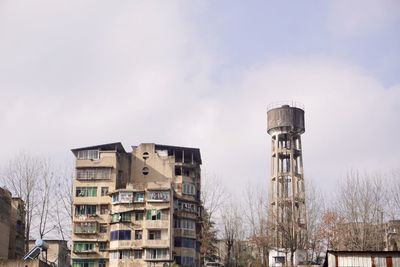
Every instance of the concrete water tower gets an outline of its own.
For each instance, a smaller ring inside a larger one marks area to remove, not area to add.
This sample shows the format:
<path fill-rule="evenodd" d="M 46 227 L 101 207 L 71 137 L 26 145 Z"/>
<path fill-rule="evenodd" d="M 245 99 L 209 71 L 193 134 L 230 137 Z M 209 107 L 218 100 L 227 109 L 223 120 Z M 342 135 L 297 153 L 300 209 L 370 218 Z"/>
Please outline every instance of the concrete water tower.
<path fill-rule="evenodd" d="M 286 262 L 290 260 L 281 258 L 289 252 L 298 252 L 303 251 L 306 240 L 306 232 L 307 228 L 306 219 L 305 192 L 301 135 L 305 132 L 304 109 L 299 103 L 291 103 L 289 104 L 274 104 L 268 107 L 267 118 L 268 116 L 268 134 L 271 135 L 272 142 L 271 147 L 271 172 L 269 194 L 269 219 L 272 231 L 271 234 L 275 253 L 272 253 L 272 261 L 279 262 Z"/>

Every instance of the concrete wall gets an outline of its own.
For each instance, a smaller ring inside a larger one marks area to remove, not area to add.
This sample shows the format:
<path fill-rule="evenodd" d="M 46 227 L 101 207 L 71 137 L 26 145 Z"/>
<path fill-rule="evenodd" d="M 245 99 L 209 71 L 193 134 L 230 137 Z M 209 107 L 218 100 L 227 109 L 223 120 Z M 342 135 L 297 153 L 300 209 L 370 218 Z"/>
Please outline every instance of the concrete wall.
<path fill-rule="evenodd" d="M 12 198 L 11 205 L 11 219 L 10 226 L 9 249 L 9 259 L 21 259 L 25 254 L 24 248 L 25 238 L 25 216 L 24 203 L 22 199 L 18 198 Z"/>
<path fill-rule="evenodd" d="M 51 267 L 51 266 L 45 263 L 38 260 L 25 261 L 21 260 L 0 260 L 0 267 Z"/>
<path fill-rule="evenodd" d="M 0 259 L 8 259 L 9 251 L 10 226 L 11 218 L 10 220 L 11 212 L 11 193 L 7 190 L 0 188 L 0 230 L 1 228 L 0 235 Z"/>

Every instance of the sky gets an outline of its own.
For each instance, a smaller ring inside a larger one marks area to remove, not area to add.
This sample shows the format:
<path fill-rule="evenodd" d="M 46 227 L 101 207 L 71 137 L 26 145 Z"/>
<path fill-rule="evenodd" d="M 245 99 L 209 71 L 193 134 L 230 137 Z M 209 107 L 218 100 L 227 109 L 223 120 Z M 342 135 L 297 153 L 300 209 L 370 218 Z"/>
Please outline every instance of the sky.
<path fill-rule="evenodd" d="M 48 157 L 57 162 L 72 161 L 71 148 L 121 141 L 129 152 L 130 146 L 146 142 L 201 148 L 203 178 L 217 177 L 228 190 L 240 195 L 248 184 L 268 187 L 270 164 L 270 139 L 266 130 L 266 113 L 268 104 L 283 101 L 297 101 L 305 106 L 306 132 L 302 135 L 305 178 L 328 195 L 339 179 L 352 169 L 385 172 L 400 168 L 400 144 L 398 140 L 400 107 L 400 4 L 399 0 L 253 1 L 172 1 L 89 1 L 22 1 L 2 0 L 0 4 L 0 166 L 22 151 Z"/>

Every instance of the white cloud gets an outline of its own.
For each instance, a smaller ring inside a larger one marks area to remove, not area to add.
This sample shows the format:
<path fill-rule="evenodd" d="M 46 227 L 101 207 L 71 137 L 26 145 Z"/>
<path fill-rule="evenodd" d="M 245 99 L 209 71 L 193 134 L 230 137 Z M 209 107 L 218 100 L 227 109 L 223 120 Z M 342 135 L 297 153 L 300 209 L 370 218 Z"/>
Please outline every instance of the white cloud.
<path fill-rule="evenodd" d="M 260 66 L 254 66 L 244 72 L 227 70 L 216 79 L 219 66 L 203 47 L 205 42 L 187 19 L 186 9 L 174 2 L 142 3 L 125 2 L 113 3 L 112 7 L 96 3 L 96 13 L 91 4 L 77 2 L 69 6 L 56 6 L 46 9 L 31 4 L 21 9 L 15 1 L 9 1 L 4 16 L 0 16 L 0 58 L 5 59 L 0 62 L 0 114 L 2 149 L 0 160 L 4 162 L 21 149 L 64 158 L 70 148 L 107 142 L 122 141 L 126 147 L 143 142 L 151 142 L 200 147 L 204 161 L 203 170 L 219 176 L 230 189 L 239 192 L 248 181 L 267 185 L 269 174 L 269 137 L 266 132 L 266 108 L 269 103 L 286 99 L 304 102 L 306 109 L 306 132 L 303 137 L 306 179 L 314 179 L 322 187 L 332 183 L 350 167 L 387 169 L 398 166 L 400 145 L 396 140 L 396 133 L 399 129 L 396 113 L 399 109 L 400 87 L 387 88 L 360 67 L 328 58 L 303 59 L 299 58 L 268 62 Z"/>

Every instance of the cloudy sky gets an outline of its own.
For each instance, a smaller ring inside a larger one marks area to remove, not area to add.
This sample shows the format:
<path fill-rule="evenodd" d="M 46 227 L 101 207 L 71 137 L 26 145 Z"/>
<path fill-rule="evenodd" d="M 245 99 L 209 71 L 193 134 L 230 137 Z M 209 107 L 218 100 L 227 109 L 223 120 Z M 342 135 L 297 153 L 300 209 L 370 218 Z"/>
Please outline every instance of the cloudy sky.
<path fill-rule="evenodd" d="M 306 132 L 303 136 L 304 160 L 306 177 L 327 193 L 349 169 L 388 171 L 400 167 L 400 74 L 400 2 L 396 0 L 266 1 L 70 1 L 24 1 L 2 0 L 0 4 L 0 112 L 1 138 L 0 163 L 4 164 L 20 150 L 50 157 L 59 162 L 72 158 L 70 148 L 121 141 L 126 148 L 144 142 L 200 147 L 203 159 L 203 172 L 208 176 L 218 176 L 229 190 L 239 192 L 248 183 L 267 186 L 269 173 L 270 139 L 266 132 L 266 113 L 268 104 L 278 101 L 297 101 L 304 104 L 306 112 Z"/>

